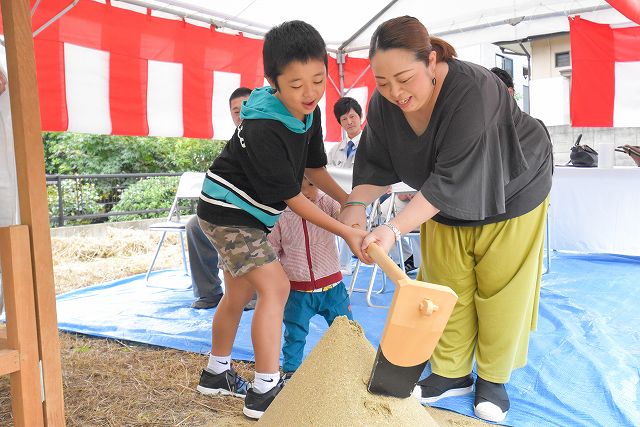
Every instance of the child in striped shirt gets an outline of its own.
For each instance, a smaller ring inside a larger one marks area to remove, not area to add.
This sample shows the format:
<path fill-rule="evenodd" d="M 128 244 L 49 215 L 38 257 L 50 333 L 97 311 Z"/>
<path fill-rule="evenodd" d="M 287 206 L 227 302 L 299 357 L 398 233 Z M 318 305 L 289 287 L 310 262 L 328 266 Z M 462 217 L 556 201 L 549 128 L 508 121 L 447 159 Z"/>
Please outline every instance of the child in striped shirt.
<path fill-rule="evenodd" d="M 283 349 L 285 380 L 289 379 L 302 362 L 304 348 L 309 330 L 310 319 L 317 314 L 322 315 L 330 327 L 335 317 L 343 315 L 352 320 L 352 315 L 348 293 L 342 279 L 340 268 L 335 235 L 324 229 L 310 223 L 289 209 L 285 209 L 268 237 L 289 279 L 291 288 L 284 312 L 284 324 L 285 328 Z M 335 218 L 339 214 L 340 206 L 337 202 L 318 190 L 306 177 L 302 184 L 302 194 L 326 213 Z"/>

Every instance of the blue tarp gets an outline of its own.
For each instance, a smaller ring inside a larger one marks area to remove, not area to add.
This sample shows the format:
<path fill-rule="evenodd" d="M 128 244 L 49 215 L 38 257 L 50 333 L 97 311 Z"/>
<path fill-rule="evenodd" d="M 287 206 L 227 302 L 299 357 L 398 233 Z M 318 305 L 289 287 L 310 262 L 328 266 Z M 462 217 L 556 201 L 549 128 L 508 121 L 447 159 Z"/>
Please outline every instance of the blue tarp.
<path fill-rule="evenodd" d="M 531 335 L 528 365 L 514 372 L 508 387 L 512 407 L 504 424 L 519 426 L 640 426 L 640 314 L 638 310 L 640 278 L 640 259 L 609 255 L 562 255 L 552 257 L 552 271 L 543 277 L 538 331 Z M 178 269 L 154 274 L 148 287 L 142 275 L 82 289 L 58 296 L 59 329 L 93 335 L 140 342 L 206 354 L 210 347 L 210 328 L 213 310 L 197 310 L 189 308 L 193 298 L 187 279 Z M 367 307 L 363 293 L 354 293 L 352 300 L 353 316 L 364 328 L 367 338 L 377 347 L 386 317 L 386 310 Z M 254 360 L 250 339 L 251 312 L 244 312 L 232 354 L 233 359 Z M 473 417 L 473 399 L 471 395 L 440 400 L 437 405 Z M 306 353 L 312 348 L 326 329 L 324 319 L 317 317 L 312 320 Z M 391 299 L 391 293 L 375 296 L 374 302 L 387 305 Z M 358 279 L 358 286 L 368 282 L 370 271 L 365 270 Z"/>

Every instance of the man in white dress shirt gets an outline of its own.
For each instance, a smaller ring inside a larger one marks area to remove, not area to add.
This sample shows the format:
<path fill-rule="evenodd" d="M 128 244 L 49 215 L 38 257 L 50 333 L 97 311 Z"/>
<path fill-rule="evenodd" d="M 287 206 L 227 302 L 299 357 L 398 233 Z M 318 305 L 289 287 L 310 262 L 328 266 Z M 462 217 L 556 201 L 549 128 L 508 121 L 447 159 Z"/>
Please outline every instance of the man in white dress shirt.
<path fill-rule="evenodd" d="M 338 167 L 352 169 L 362 130 L 362 108 L 356 100 L 350 97 L 341 97 L 334 105 L 334 116 L 346 133 L 346 139 L 332 147 L 328 154 L 328 165 Z M 352 274 L 352 255 L 347 245 L 341 240 L 339 249 L 340 255 L 340 268 L 342 273 L 348 275 Z M 412 246 L 405 237 L 402 242 L 405 271 L 415 270 Z M 404 194 L 395 199 L 395 208 L 398 213 L 410 200 L 413 195 Z M 386 199 L 381 206 L 381 218 L 385 218 L 390 205 L 391 199 Z M 399 258 L 398 249 L 395 246 L 389 254 L 395 259 Z"/>
<path fill-rule="evenodd" d="M 328 153 L 328 165 L 345 168 L 352 168 L 356 152 L 359 142 L 362 130 L 362 109 L 359 103 L 355 99 L 348 97 L 342 97 L 334 104 L 334 114 L 339 124 L 345 131 L 347 135 L 346 139 L 340 143 L 333 146 Z"/>
<path fill-rule="evenodd" d="M 362 108 L 356 100 L 350 97 L 341 97 L 334 105 L 334 114 L 339 124 L 346 133 L 346 139 L 332 147 L 327 155 L 328 165 L 348 169 L 352 169 L 362 130 Z M 339 249 L 340 261 L 340 270 L 345 275 L 350 275 L 352 272 L 352 254 L 349 248 L 344 241 L 340 239 Z"/>

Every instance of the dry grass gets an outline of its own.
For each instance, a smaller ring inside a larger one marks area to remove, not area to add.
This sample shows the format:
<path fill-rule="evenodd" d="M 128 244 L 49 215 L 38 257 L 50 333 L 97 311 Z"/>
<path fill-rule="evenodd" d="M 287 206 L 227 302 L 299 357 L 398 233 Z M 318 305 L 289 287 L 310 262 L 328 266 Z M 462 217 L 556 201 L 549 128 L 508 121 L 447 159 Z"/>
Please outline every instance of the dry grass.
<path fill-rule="evenodd" d="M 165 426 L 251 425 L 241 413 L 242 403 L 239 399 L 203 396 L 195 391 L 201 369 L 206 363 L 206 357 L 202 355 L 134 343 L 61 332 L 60 339 L 66 419 L 68 426 Z M 109 228 L 103 237 L 53 237 L 52 242 L 55 281 L 57 294 L 99 283 L 146 272 L 160 235 L 143 230 L 126 230 Z M 167 236 L 156 265 L 155 269 L 179 266 L 181 262 L 179 241 L 176 234 Z M 0 377 L 0 426 L 12 426 L 8 377 Z M 248 363 L 239 362 L 235 367 L 243 374 L 248 375 L 252 369 Z"/>
<path fill-rule="evenodd" d="M 202 355 L 106 339 L 98 339 L 75 334 L 60 333 L 66 420 L 68 426 L 169 426 L 250 425 L 241 414 L 242 400 L 228 397 L 209 397 L 201 395 L 195 391 L 200 371 L 207 360 Z M 10 403 L 6 379 L 0 383 L 0 426 L 10 426 Z M 236 367 L 242 374 L 248 374 L 250 366 L 239 362 Z"/>
<path fill-rule="evenodd" d="M 104 236 L 98 237 L 58 237 L 52 238 L 52 247 L 56 288 L 57 295 L 66 292 L 93 284 L 106 282 L 146 272 L 157 244 L 160 234 L 142 230 L 135 230 L 108 228 Z M 179 266 L 181 262 L 179 240 L 176 233 L 170 233 L 166 237 L 154 270 Z"/>
<path fill-rule="evenodd" d="M 66 420 L 68 426 L 146 426 L 249 426 L 255 424 L 242 415 L 242 401 L 236 398 L 203 396 L 195 391 L 201 369 L 206 363 L 206 356 L 164 348 L 61 332 L 60 340 Z M 52 238 L 56 294 L 98 283 L 117 279 L 145 272 L 155 249 L 159 235 L 147 231 L 108 229 L 103 237 Z M 178 240 L 174 234 L 165 242 L 156 268 L 176 267 L 181 264 Z M 10 404 L 9 378 L 0 376 L 0 427 L 13 427 Z M 430 414 L 443 426 L 461 426 L 476 425 L 476 421 L 450 412 L 429 409 Z M 243 376 L 252 379 L 253 369 L 250 363 L 238 362 L 235 366 Z"/>

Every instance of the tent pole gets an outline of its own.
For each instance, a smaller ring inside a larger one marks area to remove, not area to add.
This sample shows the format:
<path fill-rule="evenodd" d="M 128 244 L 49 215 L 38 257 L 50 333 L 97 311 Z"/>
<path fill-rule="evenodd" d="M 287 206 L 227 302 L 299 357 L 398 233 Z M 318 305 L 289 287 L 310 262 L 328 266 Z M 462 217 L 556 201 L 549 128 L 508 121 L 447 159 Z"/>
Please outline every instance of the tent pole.
<path fill-rule="evenodd" d="M 56 303 L 47 197 L 41 124 L 33 38 L 29 2 L 25 0 L 0 0 L 4 25 L 12 118 L 21 223 L 29 227 L 31 250 L 30 262 L 33 273 L 33 279 L 38 350 L 41 362 L 44 391 L 43 409 L 46 426 L 65 426 L 60 348 L 57 326 Z"/>
<path fill-rule="evenodd" d="M 532 72 L 531 67 L 531 56 L 530 54 L 521 41 L 519 44 L 521 48 L 525 53 L 527 58 L 528 68 L 528 72 L 527 81 L 530 88 L 531 76 Z M 531 95 L 529 90 L 529 95 L 527 98 L 527 103 L 528 104 L 524 105 L 525 112 L 529 113 L 530 111 L 530 97 Z"/>
<path fill-rule="evenodd" d="M 114 0 L 120 2 L 142 7 L 149 9 L 171 14 L 183 18 L 190 19 L 212 25 L 218 28 L 225 28 L 257 36 L 264 36 L 269 28 L 260 24 L 254 23 L 236 18 L 232 18 L 237 24 L 226 22 L 224 21 L 233 17 L 226 18 L 225 15 L 220 19 L 215 19 L 220 15 L 213 15 L 215 12 L 202 8 L 196 8 L 192 6 L 188 7 L 188 10 L 212 16 L 207 17 L 203 17 L 183 11 L 172 9 L 167 6 L 163 7 L 156 4 L 152 4 L 141 0 Z M 257 29 L 253 27 L 264 28 L 262 29 Z M 188 6 L 184 6 L 186 10 Z M 216 18 L 210 17 L 215 16 Z"/>
<path fill-rule="evenodd" d="M 493 22 L 440 32 L 434 32 L 432 35 L 439 37 L 444 37 L 448 35 L 461 33 L 478 30 L 503 25 L 510 25 L 514 26 L 522 22 L 529 21 L 533 21 L 563 16 L 567 16 L 612 9 L 611 5 L 605 5 L 568 10 L 568 11 L 553 12 L 531 16 L 524 16 L 501 20 Z M 369 49 L 369 45 L 362 45 L 344 49 L 346 53 Z"/>
<path fill-rule="evenodd" d="M 443 37 L 448 35 L 484 29 L 496 26 L 507 25 L 515 26 L 521 22 L 532 21 L 557 17 L 562 16 L 566 16 L 598 11 L 611 9 L 612 8 L 609 4 L 605 5 L 590 7 L 568 10 L 570 11 L 563 11 L 546 13 L 532 16 L 523 16 L 506 19 L 483 24 L 475 25 L 458 29 L 440 32 L 434 35 L 439 37 Z"/>
<path fill-rule="evenodd" d="M 36 0 L 36 1 L 33 6 L 31 10 L 31 16 L 33 16 L 39 5 L 41 0 Z"/>
<path fill-rule="evenodd" d="M 343 97 L 345 92 L 344 91 L 344 66 L 345 56 L 343 50 L 340 49 L 337 54 L 337 60 L 339 72 L 339 93 L 340 97 Z"/>
<path fill-rule="evenodd" d="M 371 67 L 371 66 L 370 62 L 365 68 L 346 91 L 345 93 L 348 94 L 350 91 L 362 78 Z"/>
<path fill-rule="evenodd" d="M 377 20 L 381 16 L 399 0 L 392 0 L 386 5 L 375 15 L 365 24 L 350 37 L 339 46 L 338 50 L 346 52 L 345 49 L 351 42 L 371 26 L 371 24 Z"/>
<path fill-rule="evenodd" d="M 342 97 L 344 96 L 344 67 L 345 55 L 344 50 L 340 47 L 337 53 L 337 60 L 339 72 L 339 96 Z M 347 137 L 345 129 L 340 125 L 341 133 L 341 137 L 342 141 L 346 141 L 346 137 Z"/>
<path fill-rule="evenodd" d="M 75 7 L 80 0 L 75 0 L 71 3 L 61 11 L 32 33 L 34 38 L 45 29 L 59 19 L 74 7 Z M 37 3 L 32 10 L 32 15 L 37 5 Z"/>
<path fill-rule="evenodd" d="M 329 73 L 327 76 L 329 82 L 336 91 L 339 95 L 340 94 L 340 90 L 338 86 L 335 83 L 333 79 Z"/>
<path fill-rule="evenodd" d="M 168 4 L 166 8 L 155 6 L 155 7 L 165 12 L 173 13 L 171 9 L 168 8 L 168 6 L 172 6 L 181 8 L 206 15 L 218 21 L 231 21 L 235 23 L 264 30 L 264 32 L 268 31 L 271 27 L 264 24 L 240 18 L 236 16 L 215 11 L 204 7 L 191 4 L 178 0 L 171 0 L 170 2 L 161 0 Z M 129 3 L 129 0 L 116 0 L 119 1 Z M 225 23 L 220 25 L 224 27 Z"/>

